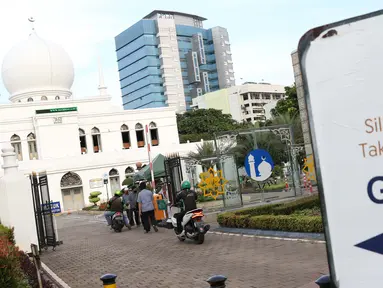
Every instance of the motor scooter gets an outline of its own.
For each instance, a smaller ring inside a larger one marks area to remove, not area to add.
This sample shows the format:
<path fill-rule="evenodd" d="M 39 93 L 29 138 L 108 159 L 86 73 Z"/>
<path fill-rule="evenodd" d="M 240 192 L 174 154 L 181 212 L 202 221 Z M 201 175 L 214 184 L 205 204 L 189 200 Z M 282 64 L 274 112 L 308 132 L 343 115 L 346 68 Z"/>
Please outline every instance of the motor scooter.
<path fill-rule="evenodd" d="M 185 214 L 182 220 L 182 228 L 183 228 L 180 234 L 177 227 L 177 215 L 181 210 L 180 205 L 171 205 L 170 207 L 172 214 L 171 218 L 170 218 L 172 226 L 178 239 L 181 241 L 185 241 L 187 238 L 195 241 L 199 244 L 204 244 L 205 234 L 210 230 L 210 225 L 205 223 L 203 220 L 204 215 L 203 213 L 203 209 L 200 208 L 189 211 Z M 173 213 L 172 208 L 177 211 L 174 212 L 179 212 L 177 213 Z"/>
<path fill-rule="evenodd" d="M 125 226 L 125 223 L 123 217 L 123 213 L 119 212 L 115 212 L 112 216 L 112 223 L 111 228 L 116 232 L 121 232 L 123 227 Z M 131 228 L 130 224 L 126 226 L 130 231 L 131 229 Z M 124 213 L 126 213 L 125 211 Z"/>

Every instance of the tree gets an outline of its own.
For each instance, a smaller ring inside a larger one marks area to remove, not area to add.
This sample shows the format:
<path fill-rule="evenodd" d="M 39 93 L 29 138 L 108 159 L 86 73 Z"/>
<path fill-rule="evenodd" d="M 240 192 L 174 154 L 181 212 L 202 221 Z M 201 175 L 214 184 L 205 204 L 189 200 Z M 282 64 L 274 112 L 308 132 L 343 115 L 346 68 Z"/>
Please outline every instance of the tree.
<path fill-rule="evenodd" d="M 204 142 L 201 144 L 197 144 L 197 151 L 195 152 L 189 152 L 188 157 L 192 159 L 200 162 L 203 169 L 206 170 L 213 167 L 217 163 L 218 159 L 209 159 L 218 156 L 217 155 L 215 147 L 215 146 L 213 142 Z M 203 160 L 208 158 L 209 160 L 205 161 Z"/>
<path fill-rule="evenodd" d="M 299 113 L 298 113 L 291 115 L 290 113 L 286 112 L 287 113 L 277 115 L 277 116 L 272 119 L 271 122 L 269 126 L 274 125 L 290 125 L 293 129 L 294 144 L 304 144 L 302 128 L 299 116 Z"/>
<path fill-rule="evenodd" d="M 299 107 L 296 88 L 295 84 L 291 87 L 287 86 L 286 88 L 285 86 L 285 92 L 286 96 L 285 99 L 282 99 L 278 101 L 274 109 L 270 110 L 273 117 L 277 117 L 279 115 L 283 115 L 287 113 L 292 117 L 296 116 L 297 114 L 299 117 Z"/>
<path fill-rule="evenodd" d="M 177 114 L 177 121 L 179 136 L 180 134 L 181 143 L 186 142 L 188 140 L 192 142 L 196 141 L 205 140 L 212 140 L 214 137 L 214 133 L 226 131 L 229 131 L 246 128 L 252 125 L 251 123 L 240 123 L 232 119 L 232 116 L 229 114 L 223 114 L 221 110 L 213 109 L 199 109 L 197 110 L 189 111 L 182 114 Z"/>

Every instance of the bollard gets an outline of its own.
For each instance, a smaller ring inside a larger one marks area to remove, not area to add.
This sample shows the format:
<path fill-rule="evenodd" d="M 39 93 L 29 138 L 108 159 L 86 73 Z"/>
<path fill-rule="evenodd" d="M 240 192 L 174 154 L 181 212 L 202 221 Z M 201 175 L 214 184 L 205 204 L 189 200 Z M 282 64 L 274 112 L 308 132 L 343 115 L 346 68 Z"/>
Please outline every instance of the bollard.
<path fill-rule="evenodd" d="M 211 277 L 207 280 L 206 280 L 210 285 L 210 287 L 222 288 L 226 287 L 226 285 L 225 283 L 227 279 L 225 276 L 221 275 L 216 275 Z"/>
<path fill-rule="evenodd" d="M 106 288 L 116 288 L 116 280 L 117 276 L 113 274 L 104 274 L 100 279 L 103 283 L 103 287 Z"/>
<path fill-rule="evenodd" d="M 329 275 L 324 275 L 322 276 L 315 281 L 316 284 L 321 288 L 331 288 L 331 279 Z"/>

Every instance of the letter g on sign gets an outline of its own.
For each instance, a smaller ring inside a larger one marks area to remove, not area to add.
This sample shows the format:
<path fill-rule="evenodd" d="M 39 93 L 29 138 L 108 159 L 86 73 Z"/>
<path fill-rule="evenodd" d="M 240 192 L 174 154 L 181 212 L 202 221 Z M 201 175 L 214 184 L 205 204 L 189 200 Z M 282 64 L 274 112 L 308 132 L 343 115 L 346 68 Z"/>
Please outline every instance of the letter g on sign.
<path fill-rule="evenodd" d="M 383 176 L 376 176 L 369 181 L 367 188 L 368 195 L 371 201 L 377 204 L 383 204 Z M 380 182 L 381 188 L 379 189 L 381 197 L 379 198 L 376 197 L 373 192 L 373 187 L 376 182 Z"/>

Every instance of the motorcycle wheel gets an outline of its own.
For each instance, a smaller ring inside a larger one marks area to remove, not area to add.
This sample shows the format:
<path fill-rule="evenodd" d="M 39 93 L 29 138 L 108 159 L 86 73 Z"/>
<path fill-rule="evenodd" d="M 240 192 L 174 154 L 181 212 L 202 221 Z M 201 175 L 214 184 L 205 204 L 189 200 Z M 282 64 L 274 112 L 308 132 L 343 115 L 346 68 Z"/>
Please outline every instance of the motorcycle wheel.
<path fill-rule="evenodd" d="M 203 244 L 204 242 L 205 235 L 203 234 L 199 234 L 196 238 L 195 240 L 197 243 L 198 244 Z"/>
<path fill-rule="evenodd" d="M 178 241 L 184 242 L 185 240 L 185 238 L 178 236 L 176 237 L 180 240 Z"/>

